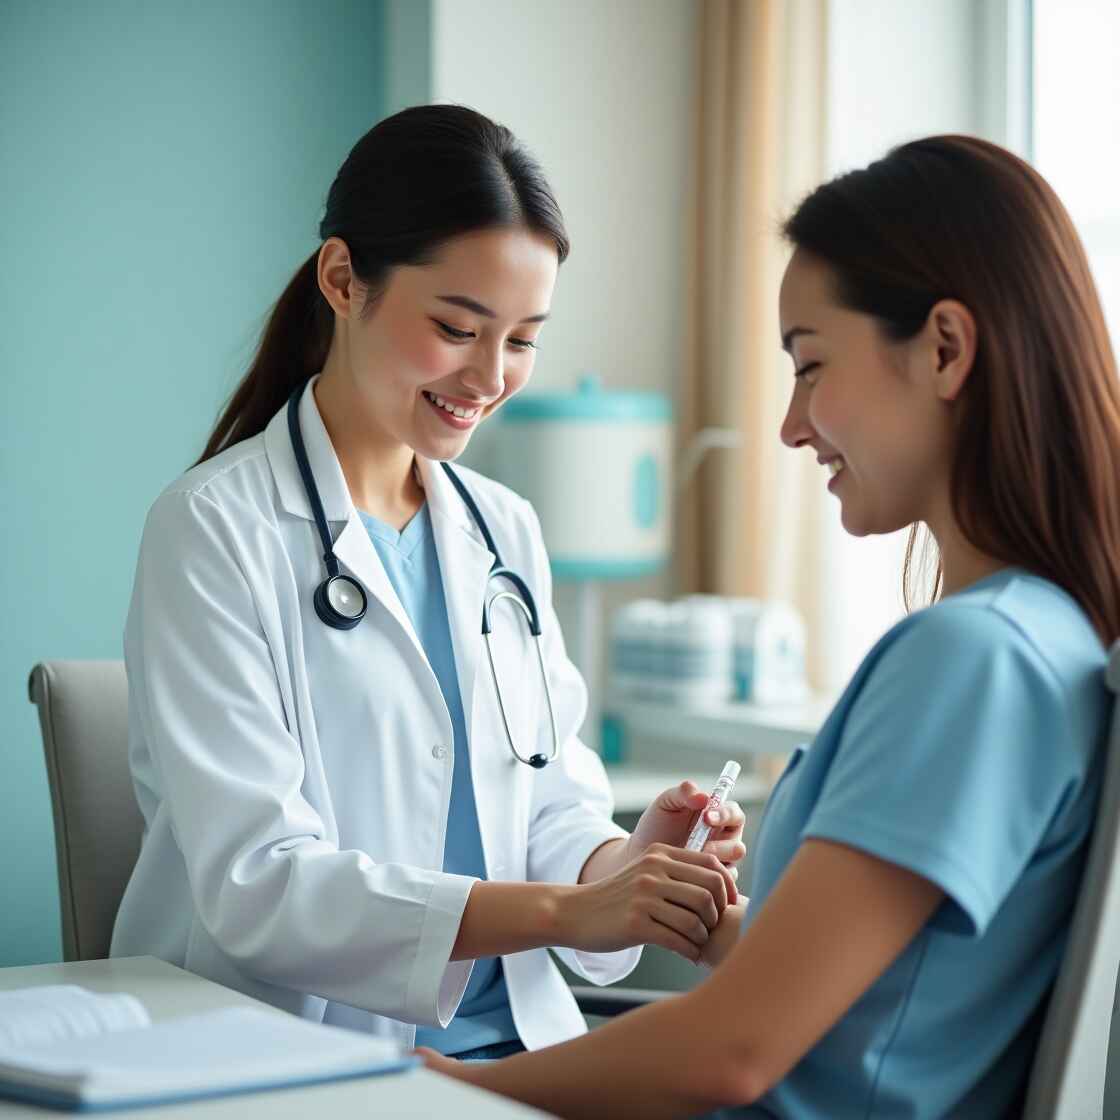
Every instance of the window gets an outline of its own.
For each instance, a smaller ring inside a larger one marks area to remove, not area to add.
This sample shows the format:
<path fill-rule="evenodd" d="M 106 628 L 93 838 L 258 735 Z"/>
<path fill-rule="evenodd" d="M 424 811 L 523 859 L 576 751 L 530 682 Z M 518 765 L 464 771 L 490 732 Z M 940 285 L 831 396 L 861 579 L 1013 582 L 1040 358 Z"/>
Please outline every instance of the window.
<path fill-rule="evenodd" d="M 1120 5 L 1113 0 L 1033 0 L 1033 126 L 1031 130 L 1034 166 L 1045 176 L 1068 208 L 1086 248 L 1114 344 L 1120 330 L 1120 137 Z"/>

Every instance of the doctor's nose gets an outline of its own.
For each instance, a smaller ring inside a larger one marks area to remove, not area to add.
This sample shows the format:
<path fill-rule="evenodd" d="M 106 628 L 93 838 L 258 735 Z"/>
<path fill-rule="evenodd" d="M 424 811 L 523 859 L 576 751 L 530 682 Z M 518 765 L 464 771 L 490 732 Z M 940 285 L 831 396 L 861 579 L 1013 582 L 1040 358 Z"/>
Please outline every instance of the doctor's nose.
<path fill-rule="evenodd" d="M 504 367 L 504 355 L 499 351 L 478 352 L 475 359 L 460 375 L 460 379 L 464 386 L 480 398 L 496 399 L 502 395 L 505 386 Z"/>
<path fill-rule="evenodd" d="M 799 393 L 794 389 L 787 411 L 780 428 L 780 438 L 786 446 L 796 449 L 810 442 L 816 434 L 809 420 L 806 404 Z"/>

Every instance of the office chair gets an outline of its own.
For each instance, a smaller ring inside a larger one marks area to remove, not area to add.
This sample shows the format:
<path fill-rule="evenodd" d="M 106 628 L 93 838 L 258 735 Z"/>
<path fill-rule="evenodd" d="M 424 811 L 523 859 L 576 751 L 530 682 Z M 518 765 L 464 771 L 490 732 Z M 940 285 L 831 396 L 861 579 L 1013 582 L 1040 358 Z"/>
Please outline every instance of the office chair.
<path fill-rule="evenodd" d="M 1115 703 L 1106 751 L 1102 787 L 1093 835 L 1065 954 L 1052 994 L 1031 1073 L 1023 1120 L 1100 1120 L 1103 1108 L 1110 1036 L 1120 958 L 1120 703 Z M 1112 646 L 1105 676 L 1112 693 L 1120 693 L 1120 640 Z"/>
<path fill-rule="evenodd" d="M 30 674 L 29 694 L 38 708 L 54 822 L 64 960 L 69 961 L 108 958 L 113 925 L 120 900 L 139 851 L 143 821 L 135 799 L 127 757 L 127 686 L 123 661 L 52 661 L 37 664 Z"/>

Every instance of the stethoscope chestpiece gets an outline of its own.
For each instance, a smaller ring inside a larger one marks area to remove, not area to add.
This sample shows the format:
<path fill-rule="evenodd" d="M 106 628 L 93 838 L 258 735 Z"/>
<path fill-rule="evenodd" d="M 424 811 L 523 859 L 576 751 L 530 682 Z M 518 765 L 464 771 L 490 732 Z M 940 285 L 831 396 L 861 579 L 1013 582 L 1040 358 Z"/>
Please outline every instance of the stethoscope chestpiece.
<path fill-rule="evenodd" d="M 332 575 L 322 582 L 315 591 L 313 601 L 317 615 L 326 625 L 339 630 L 350 630 L 357 626 L 364 617 L 367 609 L 367 600 L 364 590 L 358 582 L 346 575 Z"/>
<path fill-rule="evenodd" d="M 314 607 L 319 619 L 332 628 L 345 631 L 353 629 L 364 618 L 367 608 L 367 597 L 361 585 L 353 578 L 340 574 L 338 561 L 333 552 L 333 543 L 301 433 L 298 415 L 299 402 L 307 386 L 305 381 L 293 391 L 287 404 L 287 420 L 293 451 L 323 549 L 323 558 L 327 571 L 327 578 L 316 588 L 313 598 Z"/>

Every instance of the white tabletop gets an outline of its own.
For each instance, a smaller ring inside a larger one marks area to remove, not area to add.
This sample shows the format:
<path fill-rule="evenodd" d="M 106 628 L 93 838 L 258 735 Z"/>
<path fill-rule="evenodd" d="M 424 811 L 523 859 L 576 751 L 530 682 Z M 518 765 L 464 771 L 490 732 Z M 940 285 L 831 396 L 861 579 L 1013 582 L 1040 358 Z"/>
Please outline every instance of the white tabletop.
<path fill-rule="evenodd" d="M 218 1120 L 349 1120 L 376 1120 L 383 1117 L 428 1119 L 446 1116 L 458 1120 L 514 1120 L 541 1116 L 545 1114 L 424 1069 L 418 1069 L 398 1074 L 111 1113 L 136 1120 L 151 1120 L 185 1116 Z M 0 968 L 0 990 L 69 982 L 97 992 L 126 992 L 137 997 L 155 1021 L 223 1007 L 242 1005 L 266 1007 L 257 1001 L 149 956 L 105 960 Z M 1 1120 L 44 1120 L 53 1113 L 39 1108 L 0 1101 Z"/>

